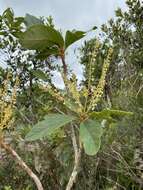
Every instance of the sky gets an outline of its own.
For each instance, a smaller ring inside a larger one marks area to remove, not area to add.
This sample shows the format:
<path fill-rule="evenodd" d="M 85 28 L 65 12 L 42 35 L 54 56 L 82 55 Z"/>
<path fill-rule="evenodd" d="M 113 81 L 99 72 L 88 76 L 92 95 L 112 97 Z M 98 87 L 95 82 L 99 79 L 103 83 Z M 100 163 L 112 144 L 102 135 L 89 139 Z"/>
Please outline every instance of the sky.
<path fill-rule="evenodd" d="M 119 7 L 123 8 L 121 9 L 126 9 L 125 0 L 0 0 L 0 15 L 6 8 L 10 7 L 13 9 L 16 16 L 23 16 L 27 13 L 37 16 L 47 16 L 51 15 L 53 17 L 55 25 L 63 31 L 63 32 L 68 29 L 77 29 L 81 30 L 86 31 L 90 29 L 94 26 L 100 26 L 111 18 L 115 16 L 114 11 Z M 77 74 L 80 80 L 82 77 L 82 70 L 81 66 L 77 63 L 77 59 L 73 58 L 74 57 L 73 50 L 78 47 L 82 45 L 83 41 L 81 41 L 76 45 L 72 46 L 72 47 L 69 52 L 68 61 L 76 75 Z M 55 80 L 57 84 L 60 80 L 60 78 L 59 74 L 55 75 Z M 91 35 L 87 37 L 88 39 L 92 36 Z M 61 87 L 62 86 L 62 82 L 60 82 Z"/>
<path fill-rule="evenodd" d="M 14 11 L 17 16 L 24 16 L 26 12 L 27 13 L 39 16 L 47 16 L 51 15 L 53 16 L 57 26 L 58 26 L 63 29 L 67 28 L 70 29 L 77 28 L 85 30 L 90 28 L 91 26 L 96 25 L 100 25 L 107 21 L 109 18 L 114 16 L 114 10 L 118 7 L 126 8 L 125 7 L 125 0 L 0 0 L 0 12 L 1 12 L 8 7 L 12 7 Z"/>

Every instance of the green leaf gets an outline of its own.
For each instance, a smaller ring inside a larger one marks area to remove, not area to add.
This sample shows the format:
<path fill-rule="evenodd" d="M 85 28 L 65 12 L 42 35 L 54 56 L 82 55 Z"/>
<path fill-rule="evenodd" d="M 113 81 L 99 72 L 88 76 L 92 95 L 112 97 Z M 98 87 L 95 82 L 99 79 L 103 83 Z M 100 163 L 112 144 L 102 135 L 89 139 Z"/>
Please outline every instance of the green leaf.
<path fill-rule="evenodd" d="M 51 45 L 52 45 L 54 44 L 50 42 L 48 38 L 49 38 L 47 27 L 43 25 L 34 25 L 30 27 L 29 27 L 27 31 L 23 33 L 20 39 L 20 41 L 23 47 L 26 48 L 30 49 L 39 50 L 44 49 Z"/>
<path fill-rule="evenodd" d="M 50 41 L 54 43 L 54 45 L 56 45 L 60 47 L 61 48 L 62 47 L 63 49 L 64 44 L 64 40 L 60 32 L 53 28 L 54 27 L 48 26 L 47 26 L 49 38 Z"/>
<path fill-rule="evenodd" d="M 19 25 L 24 22 L 24 18 L 22 17 L 16 17 L 15 20 L 16 24 Z"/>
<path fill-rule="evenodd" d="M 52 47 L 52 48 L 45 49 L 44 51 L 40 51 L 36 57 L 37 59 L 44 60 L 48 58 L 49 56 L 53 55 L 58 56 L 59 55 L 59 51 L 56 47 Z"/>
<path fill-rule="evenodd" d="M 116 16 L 119 17 L 123 17 L 123 14 L 121 9 L 119 7 L 115 12 Z"/>
<path fill-rule="evenodd" d="M 65 49 L 67 49 L 67 47 L 68 47 L 75 42 L 79 40 L 85 36 L 86 32 L 80 31 L 74 31 L 70 32 L 72 31 L 68 31 L 66 32 L 65 41 Z"/>
<path fill-rule="evenodd" d="M 94 112 L 90 113 L 90 117 L 93 119 L 97 119 L 100 120 L 105 119 L 110 121 L 114 120 L 112 121 L 116 121 L 113 119 L 116 119 L 120 117 L 129 116 L 133 115 L 133 114 L 132 112 L 128 112 L 119 110 L 110 110 L 106 109 L 108 110 L 104 110 L 100 112 Z"/>
<path fill-rule="evenodd" d="M 33 25 L 38 24 L 43 24 L 42 20 L 41 20 L 34 16 L 29 14 L 26 14 L 25 18 L 24 19 L 24 23 L 26 24 L 27 28 L 28 28 Z"/>
<path fill-rule="evenodd" d="M 74 120 L 75 120 L 75 117 L 69 115 L 59 114 L 52 114 L 45 116 L 45 119 L 44 120 L 37 123 L 27 135 L 25 140 L 32 141 L 43 138 L 43 137 L 47 137 L 51 135 L 55 132 L 56 132 L 56 130 L 65 125 L 69 123 Z"/>
<path fill-rule="evenodd" d="M 114 110 L 110 109 L 112 110 L 104 110 L 105 112 L 110 114 L 112 117 L 117 117 L 115 116 L 119 117 L 118 116 L 124 117 L 122 116 L 132 116 L 133 114 L 133 112 L 129 112 L 120 110 Z"/>
<path fill-rule="evenodd" d="M 36 77 L 45 81 L 49 80 L 48 79 L 48 76 L 42 71 L 39 69 L 35 70 L 31 70 L 32 74 Z"/>
<path fill-rule="evenodd" d="M 8 20 L 9 24 L 12 24 L 14 18 L 14 14 L 12 9 L 11 8 L 7 8 L 3 13 L 2 17 L 6 18 Z"/>
<path fill-rule="evenodd" d="M 101 124 L 99 122 L 91 120 L 87 120 L 83 122 L 80 125 L 80 138 L 83 144 L 84 149 L 86 153 L 86 154 L 90 155 L 94 155 L 99 151 L 101 142 L 101 138 L 103 131 Z"/>
<path fill-rule="evenodd" d="M 97 26 L 95 26 L 91 29 L 94 30 L 98 29 L 97 28 Z"/>
<path fill-rule="evenodd" d="M 60 33 L 61 32 L 56 31 L 54 28 L 40 24 L 36 24 L 28 28 L 26 32 L 24 32 L 20 39 L 20 41 L 23 47 L 30 49 L 38 50 L 42 50 L 48 48 L 46 47 L 51 47 L 55 45 L 62 47 L 64 43 L 62 36 Z"/>

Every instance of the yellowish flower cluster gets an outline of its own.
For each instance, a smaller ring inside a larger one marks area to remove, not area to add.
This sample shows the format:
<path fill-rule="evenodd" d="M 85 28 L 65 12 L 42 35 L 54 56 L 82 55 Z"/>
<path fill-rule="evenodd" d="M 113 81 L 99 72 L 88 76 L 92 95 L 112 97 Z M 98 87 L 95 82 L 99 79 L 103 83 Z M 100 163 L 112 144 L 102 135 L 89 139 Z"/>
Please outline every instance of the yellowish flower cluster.
<path fill-rule="evenodd" d="M 47 92 L 53 97 L 57 100 L 61 102 L 65 101 L 64 100 L 64 97 L 63 96 L 57 89 L 50 86 L 41 86 L 39 87 L 43 89 L 41 90 L 45 90 L 43 91 Z"/>
<path fill-rule="evenodd" d="M 16 102 L 16 90 L 19 82 L 17 77 L 16 82 L 11 95 L 9 93 L 8 95 L 9 85 L 10 74 L 8 74 L 6 80 L 4 82 L 3 87 L 1 87 L 0 92 L 0 131 L 1 131 L 5 128 L 9 128 L 13 122 L 14 121 L 12 117 L 13 113 L 13 107 Z"/>
<path fill-rule="evenodd" d="M 93 49 L 91 53 L 89 65 L 89 71 L 88 78 L 89 76 L 88 81 L 88 88 L 90 85 L 92 80 L 95 80 L 93 79 L 95 78 L 92 79 L 92 75 L 94 72 L 94 71 L 96 60 L 97 55 L 99 51 L 100 45 L 101 45 L 99 41 L 97 40 L 95 43 L 95 47 L 94 45 Z"/>
<path fill-rule="evenodd" d="M 73 83 L 76 84 L 74 80 L 74 82 L 69 80 L 65 79 L 66 83 L 66 87 L 70 89 L 69 91 L 68 89 L 69 94 L 67 95 L 66 91 L 61 91 L 61 92 L 57 89 L 53 87 L 49 86 L 48 85 L 44 87 L 45 86 L 40 86 L 40 88 L 41 88 L 46 92 L 47 92 L 54 98 L 58 101 L 60 102 L 71 110 L 74 111 L 78 112 L 76 113 L 81 113 L 82 111 L 81 107 L 82 107 L 80 100 L 80 98 L 78 90 L 76 87 L 76 85 L 73 85 Z"/>
<path fill-rule="evenodd" d="M 100 46 L 101 45 L 99 41 L 96 41 L 95 47 L 94 47 L 92 52 L 91 53 L 91 57 L 89 65 L 89 70 L 88 87 L 84 86 L 80 91 L 78 88 L 76 75 L 75 77 L 74 73 L 70 79 L 68 79 L 62 72 L 62 77 L 65 84 L 66 89 L 66 93 L 62 93 L 55 88 L 51 87 L 43 87 L 44 90 L 49 92 L 52 96 L 65 105 L 71 110 L 81 115 L 81 116 L 85 114 L 86 115 L 89 111 L 94 110 L 101 97 L 103 94 L 104 89 L 106 81 L 106 76 L 108 69 L 110 65 L 113 50 L 111 47 L 109 50 L 107 57 L 104 62 L 103 65 L 101 77 L 97 86 L 92 86 L 91 84 L 92 76 L 92 72 L 93 72 L 92 68 L 95 67 L 96 59 Z M 86 101 L 84 101 L 82 105 L 82 102 L 84 100 Z"/>
<path fill-rule="evenodd" d="M 83 96 L 85 98 L 87 98 L 89 94 L 88 90 L 86 86 L 82 86 L 84 87 L 82 88 L 80 93 L 82 97 Z"/>
<path fill-rule="evenodd" d="M 90 110 L 94 110 L 101 97 L 103 94 L 104 89 L 106 81 L 105 78 L 106 80 L 106 75 L 110 65 L 112 55 L 113 51 L 112 47 L 111 49 L 110 47 L 107 58 L 105 60 L 103 65 L 101 77 L 97 86 L 98 87 L 96 87 L 92 89 L 93 93 L 90 103 L 88 107 L 88 111 Z"/>
<path fill-rule="evenodd" d="M 83 107 L 81 103 L 80 96 L 81 98 L 80 91 L 78 89 L 77 84 L 77 80 L 75 75 L 73 74 L 71 78 L 72 79 L 66 79 L 68 78 L 64 79 L 64 81 L 68 89 L 69 94 L 71 97 L 69 98 L 71 98 L 76 102 L 74 103 L 78 105 L 78 110 L 76 111 L 81 112 L 83 111 Z"/>

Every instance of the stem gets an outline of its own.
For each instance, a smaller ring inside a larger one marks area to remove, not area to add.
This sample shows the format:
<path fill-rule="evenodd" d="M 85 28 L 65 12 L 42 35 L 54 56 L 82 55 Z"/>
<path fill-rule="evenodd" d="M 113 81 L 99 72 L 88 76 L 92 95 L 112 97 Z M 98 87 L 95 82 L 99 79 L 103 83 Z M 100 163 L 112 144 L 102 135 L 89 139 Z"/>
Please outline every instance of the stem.
<path fill-rule="evenodd" d="M 76 139 L 75 130 L 73 125 L 71 125 L 71 135 L 74 151 L 75 157 L 73 170 L 70 177 L 69 181 L 67 185 L 66 190 L 71 190 L 71 187 L 72 189 L 74 183 L 75 183 L 79 170 L 80 161 L 81 157 L 81 148 L 78 148 L 78 145 Z"/>
<path fill-rule="evenodd" d="M 64 82 L 67 93 L 68 95 L 69 93 L 69 89 L 68 88 L 67 81 L 66 83 L 68 73 L 67 66 L 66 61 L 65 63 L 65 58 L 64 54 L 60 56 L 62 57 L 61 58 L 63 66 L 63 82 Z"/>
<path fill-rule="evenodd" d="M 74 126 L 71 123 L 71 137 L 74 150 L 74 165 L 73 170 L 69 179 L 67 186 L 66 185 L 66 190 L 71 190 L 71 189 L 76 181 L 76 180 L 78 173 L 80 163 L 81 155 L 81 147 L 78 147 L 78 144 L 76 138 Z M 66 80 L 67 78 L 67 73 L 68 75 L 67 66 L 65 61 L 65 57 L 63 56 L 61 56 L 62 64 L 63 62 L 63 66 L 64 76 Z M 65 85 L 67 92 L 68 95 L 70 93 L 68 87 L 66 83 L 66 81 L 63 82 L 65 82 Z"/>
<path fill-rule="evenodd" d="M 66 64 L 64 55 L 62 55 L 61 58 L 63 66 L 64 75 L 67 76 L 67 65 Z"/>
<path fill-rule="evenodd" d="M 85 113 L 86 111 L 88 101 L 90 88 L 91 84 L 91 73 L 92 75 L 91 71 L 92 67 L 91 66 L 91 59 L 90 57 L 89 66 L 89 71 L 88 82 L 87 86 L 88 94 L 85 100 L 84 111 Z"/>
<path fill-rule="evenodd" d="M 36 185 L 38 190 L 44 190 L 42 185 L 39 179 L 36 174 L 33 173 L 33 172 L 26 164 L 22 159 L 16 152 L 14 149 L 4 142 L 2 141 L 1 140 L 0 144 L 2 148 L 3 148 L 13 156 L 18 162 L 18 163 L 24 171 L 26 171 L 28 175 L 32 178 Z"/>

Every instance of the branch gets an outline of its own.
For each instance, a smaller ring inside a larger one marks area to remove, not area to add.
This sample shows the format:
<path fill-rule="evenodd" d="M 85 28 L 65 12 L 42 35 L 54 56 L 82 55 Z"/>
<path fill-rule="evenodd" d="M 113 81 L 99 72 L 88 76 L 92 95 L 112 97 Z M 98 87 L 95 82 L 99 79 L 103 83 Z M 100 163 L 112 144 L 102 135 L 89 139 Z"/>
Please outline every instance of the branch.
<path fill-rule="evenodd" d="M 44 190 L 42 185 L 38 177 L 33 172 L 26 164 L 22 159 L 16 152 L 14 149 L 4 142 L 2 141 L 1 140 L 0 144 L 2 148 L 3 148 L 13 156 L 18 162 L 18 163 L 24 171 L 26 171 L 28 175 L 32 178 L 36 185 L 38 190 Z"/>
<path fill-rule="evenodd" d="M 81 155 L 81 148 L 78 148 L 78 145 L 76 139 L 75 130 L 73 125 L 71 125 L 71 136 L 74 150 L 75 158 L 73 171 L 72 171 L 69 181 L 67 185 L 66 190 L 71 190 L 71 187 L 72 189 L 74 183 L 75 183 L 79 170 L 80 161 Z"/>

